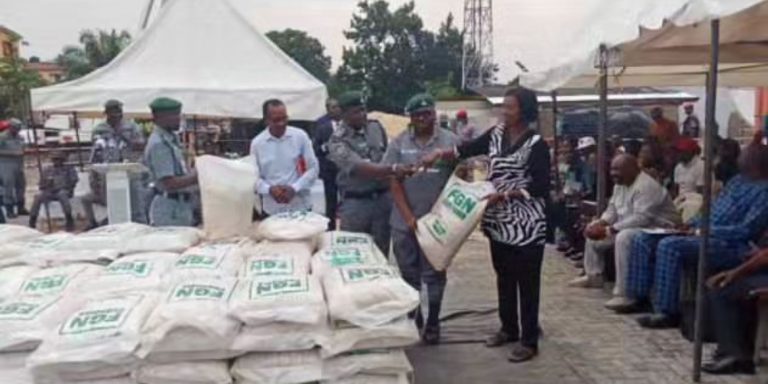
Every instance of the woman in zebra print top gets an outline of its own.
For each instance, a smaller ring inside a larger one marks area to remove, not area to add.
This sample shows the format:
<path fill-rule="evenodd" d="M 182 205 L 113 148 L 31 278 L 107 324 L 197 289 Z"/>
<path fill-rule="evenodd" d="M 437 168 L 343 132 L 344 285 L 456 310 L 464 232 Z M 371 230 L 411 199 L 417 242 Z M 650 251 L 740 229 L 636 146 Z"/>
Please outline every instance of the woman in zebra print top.
<path fill-rule="evenodd" d="M 510 350 L 508 359 L 513 362 L 522 362 L 534 358 L 538 352 L 539 322 L 540 280 L 547 226 L 545 212 L 550 186 L 550 154 L 548 146 L 544 139 L 529 127 L 538 119 L 538 105 L 536 93 L 524 88 L 516 88 L 506 91 L 503 107 L 503 121 L 475 140 L 462 145 L 451 151 L 437 151 L 422 161 L 427 164 L 433 163 L 439 159 L 466 158 L 482 155 L 490 156 L 490 166 L 488 178 L 496 187 L 497 193 L 489 197 L 489 204 L 483 220 L 483 230 L 490 240 L 490 251 L 497 278 L 501 330 L 486 340 L 487 347 L 498 347 L 508 343 L 521 342 Z"/>

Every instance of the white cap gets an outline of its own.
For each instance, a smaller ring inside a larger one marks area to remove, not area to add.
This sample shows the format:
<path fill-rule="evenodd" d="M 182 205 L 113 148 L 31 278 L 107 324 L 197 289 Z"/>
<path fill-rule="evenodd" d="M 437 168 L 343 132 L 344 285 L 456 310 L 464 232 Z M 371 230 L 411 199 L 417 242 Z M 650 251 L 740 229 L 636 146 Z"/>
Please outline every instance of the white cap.
<path fill-rule="evenodd" d="M 581 150 L 586 149 L 593 146 L 596 146 L 596 142 L 594 138 L 592 137 L 586 136 L 588 137 L 583 137 L 578 140 L 577 150 Z"/>

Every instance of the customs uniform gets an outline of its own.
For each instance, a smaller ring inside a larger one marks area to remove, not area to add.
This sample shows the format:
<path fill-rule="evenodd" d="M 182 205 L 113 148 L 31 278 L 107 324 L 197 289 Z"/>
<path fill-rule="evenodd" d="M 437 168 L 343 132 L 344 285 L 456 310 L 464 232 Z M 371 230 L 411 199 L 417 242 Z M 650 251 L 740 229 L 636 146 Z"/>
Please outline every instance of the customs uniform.
<path fill-rule="evenodd" d="M 3 192 L 3 201 L 8 215 L 11 219 L 16 216 L 16 212 L 20 214 L 26 214 L 25 203 L 26 181 L 24 171 L 24 155 L 23 157 L 24 143 L 23 138 L 19 135 L 13 135 L 11 132 L 13 126 L 0 135 L 0 151 L 10 153 L 0 156 L 0 179 L 2 180 Z M 21 122 L 15 119 L 11 119 L 11 125 L 20 128 Z"/>
<path fill-rule="evenodd" d="M 30 211 L 29 226 L 35 229 L 40 210 L 42 204 L 47 204 L 51 202 L 58 202 L 61 206 L 63 212 L 65 216 L 67 230 L 74 230 L 74 222 L 70 200 L 73 196 L 74 190 L 79 179 L 77 172 L 72 166 L 64 165 L 59 167 L 55 166 L 49 166 L 43 169 L 40 181 L 40 191 L 34 198 Z M 63 159 L 64 155 L 59 155 L 58 159 Z"/>

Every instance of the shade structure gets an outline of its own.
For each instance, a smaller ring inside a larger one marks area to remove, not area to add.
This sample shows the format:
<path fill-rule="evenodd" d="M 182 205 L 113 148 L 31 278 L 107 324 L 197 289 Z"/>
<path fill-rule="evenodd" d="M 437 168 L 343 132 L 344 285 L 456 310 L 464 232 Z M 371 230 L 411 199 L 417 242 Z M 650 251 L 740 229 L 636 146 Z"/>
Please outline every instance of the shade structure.
<path fill-rule="evenodd" d="M 609 69 L 608 85 L 613 90 L 629 87 L 670 87 L 701 86 L 706 83 L 708 71 L 708 65 L 696 65 L 646 66 L 615 68 Z M 746 63 L 742 64 L 724 64 L 719 67 L 719 82 L 722 87 L 742 88 L 751 87 L 768 86 L 768 63 Z M 562 87 L 566 89 L 596 87 L 599 77 L 598 70 L 591 70 L 569 80 Z"/>
<path fill-rule="evenodd" d="M 149 113 L 148 105 L 154 98 L 162 96 L 176 98 L 184 103 L 183 114 L 215 117 L 262 118 L 261 104 L 268 99 L 277 97 L 286 103 L 290 117 L 297 120 L 313 120 L 324 113 L 324 104 L 327 93 L 325 86 L 297 64 L 254 27 L 228 0 L 169 0 L 147 30 L 111 63 L 80 79 L 31 91 L 33 107 L 36 111 L 93 113 L 102 111 L 104 102 L 109 99 L 118 99 L 124 103 L 124 112 L 137 115 Z"/>

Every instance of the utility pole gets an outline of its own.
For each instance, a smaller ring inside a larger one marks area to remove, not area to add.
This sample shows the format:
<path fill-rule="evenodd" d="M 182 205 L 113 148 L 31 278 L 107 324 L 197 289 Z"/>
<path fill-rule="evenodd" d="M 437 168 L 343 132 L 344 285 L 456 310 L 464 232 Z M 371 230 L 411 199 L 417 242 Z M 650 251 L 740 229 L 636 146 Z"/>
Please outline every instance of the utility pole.
<path fill-rule="evenodd" d="M 494 70 L 493 49 L 493 21 L 492 0 L 465 0 L 464 13 L 464 36 L 462 70 L 462 86 L 465 90 L 482 86 L 492 82 Z"/>

